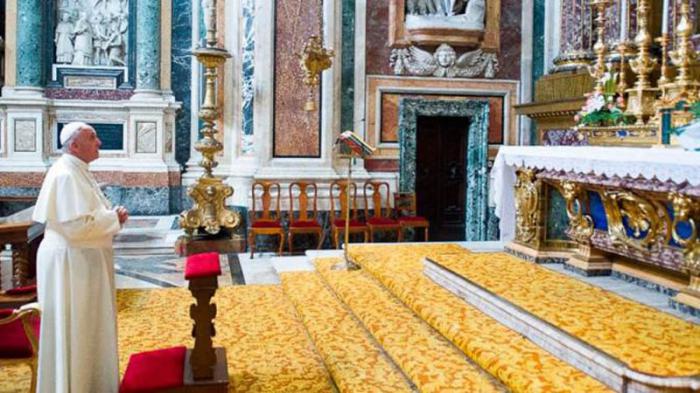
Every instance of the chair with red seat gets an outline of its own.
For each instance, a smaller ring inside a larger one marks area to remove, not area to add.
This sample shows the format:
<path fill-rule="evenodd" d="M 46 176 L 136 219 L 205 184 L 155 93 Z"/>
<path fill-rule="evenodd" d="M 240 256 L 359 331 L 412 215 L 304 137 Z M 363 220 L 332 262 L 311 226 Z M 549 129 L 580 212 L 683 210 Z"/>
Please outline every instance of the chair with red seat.
<path fill-rule="evenodd" d="M 396 219 L 401 226 L 402 238 L 403 240 L 403 230 L 410 228 L 424 230 L 424 238 L 426 242 L 429 240 L 429 229 L 430 225 L 429 221 L 424 217 L 417 215 L 416 194 L 411 192 L 394 192 L 394 206 Z"/>
<path fill-rule="evenodd" d="M 254 256 L 256 235 L 268 235 L 279 236 L 279 244 L 278 255 L 282 254 L 284 243 L 284 230 L 281 224 L 280 216 L 280 201 L 281 195 L 279 183 L 266 181 L 255 181 L 252 186 L 252 207 L 251 226 L 249 230 L 249 246 L 251 253 L 251 260 Z M 256 207 L 261 207 L 259 218 Z M 274 214 L 271 209 L 273 202 L 274 198 Z M 256 204 L 259 198 L 261 204 Z"/>
<path fill-rule="evenodd" d="M 337 250 L 339 247 L 339 238 L 340 234 L 345 232 L 345 220 L 350 212 L 349 230 L 348 234 L 358 233 L 362 233 L 364 237 L 364 242 L 368 242 L 368 228 L 364 223 L 358 220 L 357 213 L 357 185 L 351 182 L 348 188 L 348 182 L 345 180 L 336 180 L 331 183 L 330 188 L 330 200 L 331 214 L 330 219 L 333 244 Z M 339 211 L 339 216 L 336 216 L 336 203 L 338 203 Z M 348 192 L 350 195 L 350 205 L 348 205 Z"/>
<path fill-rule="evenodd" d="M 289 197 L 290 202 L 288 236 L 288 245 L 289 253 L 292 254 L 293 250 L 293 236 L 296 234 L 315 234 L 318 239 L 317 249 L 321 248 L 323 238 L 322 234 L 323 230 L 317 219 L 317 185 L 313 182 L 296 181 L 298 182 L 292 182 L 289 186 Z M 295 207 L 295 199 L 298 201 L 298 206 L 299 212 L 297 218 L 294 213 Z M 298 194 L 295 198 L 295 190 Z M 308 197 L 310 192 L 311 198 Z"/>
<path fill-rule="evenodd" d="M 30 392 L 36 391 L 36 384 L 38 361 L 38 343 L 40 323 L 40 313 L 35 303 L 26 305 L 19 309 L 0 309 L 0 368 L 11 365 L 21 364 L 25 364 L 31 368 L 31 381 Z"/>
<path fill-rule="evenodd" d="M 391 218 L 391 208 L 389 200 L 390 190 L 388 182 L 368 181 L 364 183 L 363 192 L 365 203 L 365 211 L 366 221 L 369 231 L 370 242 L 374 242 L 374 236 L 375 232 L 395 232 L 397 236 L 397 240 L 401 241 L 402 234 L 400 224 L 395 220 Z M 373 214 L 370 216 L 369 207 L 369 201 L 372 200 Z M 386 198 L 382 198 L 382 190 L 386 194 Z"/>

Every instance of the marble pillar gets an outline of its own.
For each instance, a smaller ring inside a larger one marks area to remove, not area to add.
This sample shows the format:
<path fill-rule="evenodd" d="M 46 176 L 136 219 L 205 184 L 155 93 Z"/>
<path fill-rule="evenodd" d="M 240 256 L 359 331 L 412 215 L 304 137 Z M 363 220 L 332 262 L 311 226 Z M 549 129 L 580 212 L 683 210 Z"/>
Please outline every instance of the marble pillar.
<path fill-rule="evenodd" d="M 153 93 L 160 91 L 160 59 L 161 55 L 160 51 L 161 45 L 160 40 L 161 2 L 158 0 L 137 0 L 136 35 L 137 54 L 136 63 L 136 92 Z"/>
<path fill-rule="evenodd" d="M 16 86 L 21 88 L 38 89 L 43 89 L 45 82 L 45 66 L 46 58 L 43 29 L 46 24 L 44 8 L 45 6 L 45 0 L 22 0 L 17 3 L 17 43 L 16 47 L 17 53 L 17 75 Z"/>
<path fill-rule="evenodd" d="M 593 17 L 591 8 L 589 4 L 589 0 L 562 0 L 561 5 L 561 24 L 560 55 L 554 60 L 555 66 L 555 71 L 562 71 L 580 68 L 588 65 L 594 56 L 592 50 L 595 40 L 593 26 Z"/>

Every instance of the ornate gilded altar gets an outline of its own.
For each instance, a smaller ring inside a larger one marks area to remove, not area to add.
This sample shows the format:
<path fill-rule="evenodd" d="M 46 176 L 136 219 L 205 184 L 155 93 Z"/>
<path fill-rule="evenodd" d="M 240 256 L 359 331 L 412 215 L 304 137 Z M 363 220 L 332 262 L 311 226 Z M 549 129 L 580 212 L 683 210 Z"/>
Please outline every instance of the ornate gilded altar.
<path fill-rule="evenodd" d="M 564 262 L 568 268 L 586 275 L 619 275 L 627 279 L 641 280 L 675 295 L 674 306 L 696 313 L 700 310 L 700 242 L 698 238 L 698 224 L 700 220 L 700 154 L 679 150 L 608 147 L 519 147 L 502 147 L 492 170 L 492 191 L 497 213 L 501 219 L 501 231 L 505 236 L 512 235 L 512 242 L 506 247 L 511 253 L 538 262 L 551 262 L 552 249 L 547 244 L 545 228 L 549 219 L 545 205 L 547 187 L 563 195 L 568 223 L 567 234 L 575 248 L 569 250 Z M 508 206 L 515 206 L 515 210 L 508 210 Z"/>

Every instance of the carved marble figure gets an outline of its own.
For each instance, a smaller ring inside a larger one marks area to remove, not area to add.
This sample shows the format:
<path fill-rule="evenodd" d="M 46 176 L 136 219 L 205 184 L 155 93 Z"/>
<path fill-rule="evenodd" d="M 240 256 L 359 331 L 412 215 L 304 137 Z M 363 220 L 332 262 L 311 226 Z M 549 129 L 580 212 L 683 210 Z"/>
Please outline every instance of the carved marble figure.
<path fill-rule="evenodd" d="M 74 26 L 73 33 L 75 37 L 74 56 L 72 64 L 75 65 L 93 65 L 93 33 L 92 28 L 88 20 L 86 12 L 82 11 Z"/>
<path fill-rule="evenodd" d="M 408 29 L 431 28 L 447 28 L 469 30 L 484 30 L 485 4 L 485 0 L 406 0 L 406 26 Z"/>
<path fill-rule="evenodd" d="M 114 14 L 111 20 L 109 28 L 109 36 L 106 42 L 108 60 L 108 65 L 113 66 L 124 66 L 125 64 L 124 54 L 125 38 L 128 29 L 128 25 L 124 14 Z"/>
<path fill-rule="evenodd" d="M 54 40 L 56 47 L 56 63 L 69 64 L 73 61 L 73 55 L 74 51 L 72 38 L 73 36 L 73 26 L 70 20 L 70 13 L 66 10 L 60 10 L 60 20 L 56 27 Z"/>
<path fill-rule="evenodd" d="M 434 54 L 414 46 L 407 48 L 400 48 L 392 50 L 391 65 L 396 75 L 433 76 L 437 77 L 460 78 L 476 77 L 483 74 L 487 78 L 493 78 L 498 69 L 498 60 L 494 53 L 485 52 L 480 49 L 465 53 L 458 57 L 456 52 L 450 45 L 442 44 L 437 49 Z"/>

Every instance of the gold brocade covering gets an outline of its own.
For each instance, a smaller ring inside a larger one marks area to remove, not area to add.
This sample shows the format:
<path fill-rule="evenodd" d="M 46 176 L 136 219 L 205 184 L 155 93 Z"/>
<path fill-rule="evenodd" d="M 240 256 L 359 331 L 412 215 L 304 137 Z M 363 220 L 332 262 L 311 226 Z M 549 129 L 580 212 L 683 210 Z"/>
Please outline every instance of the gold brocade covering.
<path fill-rule="evenodd" d="M 612 391 L 599 382 L 553 356 L 530 341 L 467 304 L 423 275 L 422 257 L 426 256 L 437 257 L 443 255 L 466 255 L 467 251 L 455 244 L 431 245 L 379 246 L 350 246 L 350 257 L 373 275 L 417 314 L 464 352 L 471 359 L 500 380 L 513 392 L 547 393 L 580 391 L 590 393 Z"/>
<path fill-rule="evenodd" d="M 460 392 L 471 393 L 504 392 L 504 388 L 487 373 L 465 357 L 463 353 L 421 319 L 365 272 L 357 271 L 329 270 L 341 260 L 337 258 L 316 259 L 316 267 L 332 289 L 363 323 L 385 350 L 414 383 L 420 392 Z"/>
<path fill-rule="evenodd" d="M 213 345 L 226 347 L 230 382 L 229 392 L 333 392 L 329 375 L 297 317 L 293 306 L 285 296 L 279 286 L 237 286 L 219 288 L 213 300 L 217 305 L 219 311 L 215 320 L 217 333 Z M 187 289 L 117 290 L 120 372 L 124 372 L 129 356 L 133 353 L 179 345 L 192 346 L 191 330 L 192 324 L 188 311 L 193 298 Z M 29 390 L 29 368 L 20 366 L 0 370 L 0 392 L 25 393 Z"/>
<path fill-rule="evenodd" d="M 661 376 L 685 376 L 696 375 L 700 369 L 700 327 L 598 288 L 503 253 L 470 253 L 466 251 L 457 252 L 428 246 L 406 246 L 386 248 L 384 253 L 380 247 L 351 246 L 350 256 L 364 268 L 378 275 L 390 289 L 404 293 L 410 303 L 423 302 L 411 308 L 423 308 L 428 304 L 419 298 L 433 296 L 432 304 L 453 304 L 460 301 L 422 276 L 421 256 L 428 256 L 482 287 L 618 359 L 638 371 Z M 430 322 L 445 317 L 429 309 L 424 318 Z M 480 313 L 469 318 L 484 317 Z M 490 327 L 479 330 L 492 332 Z M 411 283 L 422 288 L 417 290 Z"/>
<path fill-rule="evenodd" d="M 325 285 L 319 275 L 314 272 L 293 272 L 281 274 L 282 287 L 295 306 L 301 319 L 306 327 L 335 382 L 341 392 L 372 393 L 388 392 L 397 393 L 412 391 L 406 379 L 351 313 Z"/>

